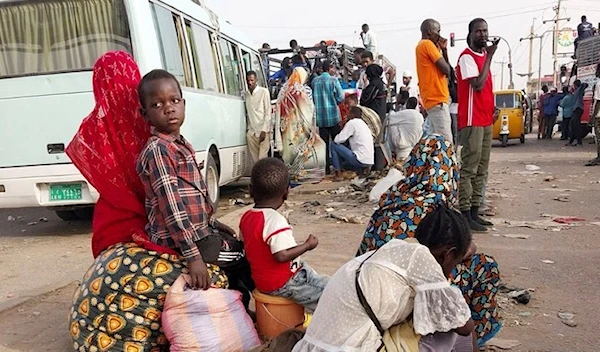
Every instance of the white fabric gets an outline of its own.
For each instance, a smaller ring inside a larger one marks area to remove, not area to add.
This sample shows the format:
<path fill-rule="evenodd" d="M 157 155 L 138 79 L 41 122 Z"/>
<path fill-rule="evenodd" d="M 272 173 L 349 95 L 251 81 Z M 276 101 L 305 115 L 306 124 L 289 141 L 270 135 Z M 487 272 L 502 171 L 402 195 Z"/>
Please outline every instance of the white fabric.
<path fill-rule="evenodd" d="M 597 81 L 594 87 L 594 100 L 599 101 L 600 101 L 600 81 Z"/>
<path fill-rule="evenodd" d="M 405 78 L 403 77 L 408 78 L 412 78 L 412 74 L 411 71 L 407 70 L 403 72 L 403 76 L 401 77 Z"/>
<path fill-rule="evenodd" d="M 339 144 L 343 143 L 349 140 L 350 148 L 355 155 L 358 161 L 365 165 L 374 165 L 374 140 L 370 129 L 366 123 L 360 118 L 355 118 L 346 122 L 345 126 L 339 134 L 335 137 L 334 141 Z"/>
<path fill-rule="evenodd" d="M 257 86 L 251 94 L 250 90 L 245 92 L 245 101 L 247 113 L 247 127 L 248 131 L 257 137 L 260 136 L 261 132 L 265 132 L 269 133 L 271 130 L 271 106 L 270 93 L 268 89 L 263 87 Z"/>
<path fill-rule="evenodd" d="M 357 89 L 360 90 L 364 89 L 368 86 L 369 82 L 367 77 L 366 74 L 366 70 L 362 68 L 357 85 Z M 387 81 L 387 77 L 385 69 L 381 76 L 381 78 L 385 86 L 386 84 L 386 87 L 388 83 Z"/>
<path fill-rule="evenodd" d="M 293 231 L 291 226 L 283 215 L 273 209 L 265 208 L 253 209 L 250 211 L 262 213 L 264 218 L 263 239 L 267 245 L 269 245 L 272 254 L 298 246 L 293 235 Z M 301 265 L 299 258 L 298 257 L 290 262 L 290 269 L 294 274 Z"/>
<path fill-rule="evenodd" d="M 477 64 L 474 59 L 471 55 L 462 55 L 459 60 L 458 64 L 460 69 L 461 76 L 463 80 L 467 80 L 478 77 L 480 73 Z M 478 53 L 473 52 L 475 55 L 481 55 Z"/>
<path fill-rule="evenodd" d="M 388 121 L 388 133 L 392 147 L 397 159 L 400 160 L 407 158 L 414 147 L 420 140 L 423 134 L 423 129 L 424 117 L 420 112 L 414 109 L 407 109 L 396 112 L 392 112 L 389 116 Z"/>
<path fill-rule="evenodd" d="M 427 247 L 408 241 L 394 239 L 382 247 L 364 264 L 359 278 L 359 282 L 366 298 L 384 329 L 403 322 L 413 311 L 415 333 L 425 335 L 436 332 L 446 332 L 462 326 L 471 318 L 471 312 L 458 288 L 450 286 L 439 265 Z M 324 291 L 304 337 L 294 348 L 293 352 L 358 351 L 371 352 L 376 350 L 380 343 L 381 336 L 359 302 L 355 285 L 355 272 L 361 262 L 367 259 L 373 252 L 369 252 L 345 264 L 332 276 Z"/>
<path fill-rule="evenodd" d="M 451 114 L 458 114 L 458 103 L 456 103 L 452 102 L 449 106 L 450 115 Z"/>
<path fill-rule="evenodd" d="M 371 30 L 369 30 L 366 34 L 362 32 L 361 31 L 361 36 L 365 49 L 369 51 L 373 54 L 374 58 L 377 58 L 378 48 L 378 40 L 376 34 Z"/>

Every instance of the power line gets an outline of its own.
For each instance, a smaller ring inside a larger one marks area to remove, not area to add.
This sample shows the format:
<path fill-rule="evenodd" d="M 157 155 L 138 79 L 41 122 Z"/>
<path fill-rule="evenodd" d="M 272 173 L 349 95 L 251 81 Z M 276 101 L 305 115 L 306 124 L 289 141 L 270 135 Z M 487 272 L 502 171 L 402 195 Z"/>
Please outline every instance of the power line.
<path fill-rule="evenodd" d="M 548 6 L 553 4 L 553 2 L 547 2 L 549 3 L 544 3 L 527 6 L 520 9 L 511 10 L 512 12 L 504 14 L 494 15 L 498 11 L 485 14 L 480 14 L 457 16 L 465 19 L 452 22 L 446 22 L 446 19 L 437 19 L 444 25 L 458 24 L 467 23 L 471 21 L 473 17 L 484 17 L 488 19 L 500 18 L 529 13 L 545 10 Z M 285 29 L 320 29 L 343 28 L 353 28 L 358 27 L 354 24 L 352 25 L 336 25 L 314 26 L 284 26 Z M 245 28 L 268 29 L 282 29 L 282 25 L 276 26 L 268 26 L 244 25 L 236 24 L 236 27 Z M 376 32 L 392 32 L 397 31 L 412 30 L 415 26 L 420 24 L 422 22 L 414 21 L 412 22 L 404 22 L 414 25 L 414 26 L 398 29 L 378 30 Z M 385 23 L 371 23 L 370 26 L 380 26 L 395 25 L 399 22 L 389 22 Z M 523 11 L 525 8 L 536 6 L 537 8 Z M 458 17 L 453 17 L 452 19 L 456 19 Z"/>

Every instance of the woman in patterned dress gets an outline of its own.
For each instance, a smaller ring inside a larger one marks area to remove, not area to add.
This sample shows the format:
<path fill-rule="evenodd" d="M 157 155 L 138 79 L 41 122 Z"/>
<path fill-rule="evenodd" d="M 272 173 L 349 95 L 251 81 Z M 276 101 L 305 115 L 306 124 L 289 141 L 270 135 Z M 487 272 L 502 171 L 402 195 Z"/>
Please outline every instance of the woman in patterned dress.
<path fill-rule="evenodd" d="M 418 224 L 439 204 L 455 205 L 457 198 L 458 168 L 452 144 L 439 135 L 432 135 L 420 141 L 411 153 L 405 165 L 407 177 L 384 193 L 379 202 L 379 208 L 374 212 L 368 225 L 358 251 L 357 256 L 380 247 L 394 238 L 399 239 L 413 238 Z M 460 288 L 471 309 L 478 346 L 482 346 L 500 330 L 502 323 L 498 315 L 496 297 L 500 281 L 498 265 L 492 257 L 484 254 L 475 254 L 475 248 L 472 249 L 463 262 L 454 269 L 451 279 L 452 283 Z"/>
<path fill-rule="evenodd" d="M 176 252 L 151 243 L 145 231 L 147 220 L 144 204 L 144 190 L 135 170 L 137 158 L 150 135 L 150 129 L 139 113 L 137 89 L 141 77 L 138 67 L 131 56 L 124 52 L 109 52 L 101 57 L 95 64 L 93 72 L 93 91 L 96 104 L 94 110 L 83 121 L 79 130 L 67 148 L 67 154 L 89 183 L 99 192 L 100 196 L 95 208 L 93 224 L 92 249 L 95 259 L 75 293 L 69 319 L 69 325 L 74 351 L 113 351 L 144 352 L 168 351 L 169 345 L 161 329 L 161 316 L 164 300 L 171 285 L 187 268 Z M 216 266 L 209 266 L 213 287 L 227 287 L 227 279 Z"/>
<path fill-rule="evenodd" d="M 325 176 L 326 147 L 324 142 L 317 133 L 314 105 L 312 99 L 312 91 L 306 84 L 308 77 L 308 73 L 303 67 L 296 67 L 283 87 L 277 99 L 276 111 L 280 126 L 282 142 L 282 157 L 290 172 L 291 181 L 295 183 L 312 182 L 320 182 Z"/>

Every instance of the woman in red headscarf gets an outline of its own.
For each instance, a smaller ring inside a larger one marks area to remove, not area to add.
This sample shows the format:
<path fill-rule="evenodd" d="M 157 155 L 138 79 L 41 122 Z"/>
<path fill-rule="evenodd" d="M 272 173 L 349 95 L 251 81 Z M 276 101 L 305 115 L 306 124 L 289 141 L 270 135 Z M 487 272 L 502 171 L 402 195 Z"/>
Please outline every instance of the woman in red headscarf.
<path fill-rule="evenodd" d="M 141 78 L 138 66 L 130 55 L 124 52 L 108 52 L 95 63 L 93 74 L 94 110 L 83 121 L 79 130 L 65 151 L 89 183 L 98 190 L 100 197 L 96 205 L 93 223 L 92 249 L 95 261 L 86 274 L 75 294 L 70 316 L 70 330 L 75 350 L 126 351 L 168 351 L 168 342 L 161 331 L 161 313 L 166 294 L 173 283 L 186 268 L 183 260 L 173 251 L 150 242 L 145 232 L 147 220 L 144 204 L 144 190 L 135 170 L 137 158 L 150 135 L 149 126 L 140 115 L 137 88 Z M 227 279 L 215 265 L 209 268 L 214 287 L 227 287 Z"/>

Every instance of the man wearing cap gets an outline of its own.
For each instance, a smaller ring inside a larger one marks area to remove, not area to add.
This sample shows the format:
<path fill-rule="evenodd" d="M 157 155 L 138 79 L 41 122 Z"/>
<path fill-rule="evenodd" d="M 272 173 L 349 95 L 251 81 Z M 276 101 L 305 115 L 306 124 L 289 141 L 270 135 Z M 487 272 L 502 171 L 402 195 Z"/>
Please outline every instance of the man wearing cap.
<path fill-rule="evenodd" d="M 412 73 L 407 70 L 403 72 L 403 78 L 402 76 L 403 85 L 400 90 L 408 91 L 409 95 L 409 97 L 413 97 L 418 99 L 419 105 L 417 106 L 417 110 L 418 110 L 421 102 L 420 101 L 420 95 L 418 86 L 412 82 Z"/>

